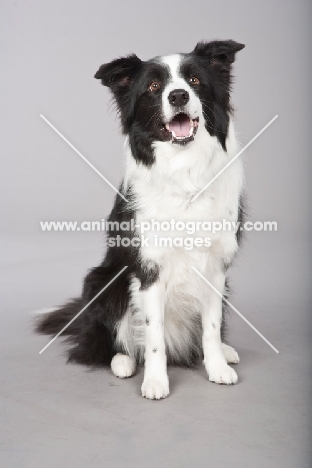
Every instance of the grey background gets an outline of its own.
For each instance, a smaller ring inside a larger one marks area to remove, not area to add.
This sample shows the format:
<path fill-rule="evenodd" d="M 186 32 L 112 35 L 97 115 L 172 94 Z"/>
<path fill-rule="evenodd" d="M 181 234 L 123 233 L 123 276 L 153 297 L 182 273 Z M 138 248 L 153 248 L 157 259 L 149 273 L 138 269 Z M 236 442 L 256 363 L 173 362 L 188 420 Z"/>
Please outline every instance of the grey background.
<path fill-rule="evenodd" d="M 310 96 L 311 66 L 310 2 L 306 1 L 165 1 L 100 2 L 47 0 L 1 2 L 1 197 L 1 341 L 1 465 L 8 467 L 149 467 L 161 465 L 165 467 L 310 467 L 310 347 L 311 271 L 310 256 L 311 219 L 310 206 L 311 155 L 310 146 L 311 107 Z M 239 384 L 229 388 L 209 384 L 203 369 L 190 370 L 170 369 L 171 396 L 162 402 L 151 402 L 141 398 L 139 392 L 143 372 L 128 381 L 119 381 L 108 371 L 91 372 L 81 367 L 66 366 L 60 339 L 39 357 L 38 351 L 49 341 L 32 333 L 32 312 L 43 307 L 50 307 L 78 294 L 86 269 L 98 264 L 105 248 L 102 233 L 42 233 L 38 222 L 44 220 L 96 220 L 108 216 L 115 193 L 38 116 L 44 114 L 113 184 L 118 185 L 123 174 L 122 137 L 109 94 L 93 76 L 100 64 L 133 51 L 141 58 L 192 50 L 199 39 L 235 39 L 247 46 L 237 57 L 233 100 L 236 110 L 236 129 L 241 143 L 246 144 L 276 113 L 280 117 L 244 154 L 250 218 L 256 220 L 277 220 L 278 233 L 249 233 L 231 275 L 233 288 L 232 303 L 281 351 L 278 356 L 233 312 L 230 321 L 230 342 L 240 351 L 241 363 L 237 366 Z"/>

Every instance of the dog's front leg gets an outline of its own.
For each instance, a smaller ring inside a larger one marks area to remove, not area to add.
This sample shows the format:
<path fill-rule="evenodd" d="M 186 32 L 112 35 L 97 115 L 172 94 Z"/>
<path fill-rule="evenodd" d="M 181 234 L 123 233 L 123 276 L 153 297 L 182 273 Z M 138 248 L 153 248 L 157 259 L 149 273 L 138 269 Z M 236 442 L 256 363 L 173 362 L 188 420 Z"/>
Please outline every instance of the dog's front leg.
<path fill-rule="evenodd" d="M 222 313 L 222 299 L 212 288 L 208 287 L 206 291 L 208 295 L 203 302 L 202 320 L 203 330 L 203 340 L 204 362 L 210 381 L 221 384 L 234 384 L 238 380 L 236 372 L 228 365 L 222 349 L 221 335 Z M 216 289 L 222 294 L 224 293 L 225 277 L 224 273 L 220 272 L 216 274 L 211 282 Z"/>
<path fill-rule="evenodd" d="M 145 359 L 144 380 L 141 388 L 143 396 L 150 399 L 158 399 L 165 398 L 169 393 L 169 384 L 167 372 L 167 360 L 165 351 L 164 328 L 164 303 L 165 289 L 163 284 L 159 280 L 146 290 L 140 290 L 142 308 L 145 319 Z"/>

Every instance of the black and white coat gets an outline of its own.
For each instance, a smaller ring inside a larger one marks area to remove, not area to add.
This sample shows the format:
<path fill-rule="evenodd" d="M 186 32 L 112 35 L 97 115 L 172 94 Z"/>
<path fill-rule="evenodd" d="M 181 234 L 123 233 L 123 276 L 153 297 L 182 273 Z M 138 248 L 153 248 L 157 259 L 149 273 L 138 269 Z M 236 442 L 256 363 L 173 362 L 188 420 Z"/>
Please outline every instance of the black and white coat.
<path fill-rule="evenodd" d="M 221 338 L 224 325 L 224 309 L 221 297 L 195 273 L 193 266 L 222 294 L 226 295 L 226 276 L 228 267 L 237 253 L 239 237 L 234 231 L 222 231 L 211 235 L 211 247 L 202 246 L 187 250 L 182 247 L 155 247 L 155 231 L 145 232 L 146 243 L 132 247 L 118 247 L 113 243 L 117 235 L 132 239 L 140 236 L 139 227 L 145 221 L 169 221 L 173 219 L 181 221 L 219 221 L 224 219 L 234 222 L 242 219 L 243 168 L 239 158 L 217 177 L 215 181 L 192 202 L 194 197 L 238 152 L 230 105 L 231 67 L 237 52 L 245 46 L 232 41 L 215 41 L 208 43 L 199 43 L 192 53 L 158 57 L 145 63 L 133 55 L 118 59 L 101 67 L 95 76 L 111 89 L 116 101 L 125 135 L 126 172 L 120 190 L 128 202 L 118 195 L 109 219 L 118 222 L 135 220 L 136 228 L 128 232 L 111 230 L 108 234 L 108 249 L 103 262 L 86 276 L 82 296 L 43 318 L 38 325 L 38 332 L 56 333 L 124 267 L 128 267 L 87 309 L 66 331 L 73 345 L 69 350 L 69 361 L 92 365 L 109 365 L 116 376 L 121 378 L 133 376 L 137 364 L 144 364 L 144 378 L 141 390 L 144 397 L 152 399 L 165 398 L 169 393 L 167 365 L 193 365 L 203 359 L 210 381 L 231 385 L 237 382 L 237 373 L 228 363 L 239 363 L 239 357 L 233 348 L 223 343 Z M 190 235 L 182 232 L 156 232 L 159 237 Z M 176 118 L 185 126 L 180 137 L 174 131 Z M 193 235 L 205 237 L 206 233 L 197 232 Z"/>

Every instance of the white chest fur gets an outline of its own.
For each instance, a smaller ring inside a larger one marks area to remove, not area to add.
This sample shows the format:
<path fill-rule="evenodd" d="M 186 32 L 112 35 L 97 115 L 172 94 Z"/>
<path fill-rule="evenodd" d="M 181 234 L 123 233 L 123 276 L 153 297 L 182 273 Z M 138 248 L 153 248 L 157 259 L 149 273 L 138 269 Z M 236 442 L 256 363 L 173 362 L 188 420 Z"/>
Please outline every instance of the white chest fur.
<path fill-rule="evenodd" d="M 146 221 L 156 220 L 160 222 L 165 221 L 198 222 L 227 220 L 233 222 L 237 221 L 239 199 L 242 188 L 243 174 L 241 161 L 237 160 L 232 164 L 194 201 L 192 199 L 237 153 L 237 142 L 231 121 L 227 141 L 227 153 L 223 150 L 216 137 L 212 137 L 203 127 L 199 128 L 195 141 L 185 147 L 175 146 L 170 143 L 157 142 L 154 147 L 155 163 L 149 168 L 135 162 L 132 156 L 127 141 L 126 148 L 128 155 L 125 185 L 130 184 L 134 198 L 134 206 L 137 224 L 141 226 Z M 142 259 L 154 261 L 163 266 L 177 258 L 177 250 L 180 258 L 191 257 L 191 261 L 204 270 L 203 253 L 206 257 L 214 255 L 227 258 L 234 254 L 237 247 L 234 232 L 204 232 L 200 229 L 191 234 L 185 231 L 166 230 L 159 229 L 145 232 L 146 245 L 141 248 Z M 155 236 L 159 238 L 178 237 L 191 237 L 210 238 L 212 243 L 210 248 L 200 247 L 195 247 L 188 251 L 183 248 L 173 248 L 156 245 Z"/>
<path fill-rule="evenodd" d="M 242 161 L 236 160 L 192 203 L 191 199 L 237 154 L 237 144 L 232 123 L 231 122 L 227 142 L 227 153 L 223 149 L 215 137 L 211 137 L 204 128 L 199 128 L 195 141 L 185 148 L 177 147 L 169 143 L 156 143 L 155 148 L 155 163 L 149 168 L 136 163 L 126 140 L 127 162 L 127 169 L 124 185 L 131 187 L 132 201 L 137 224 L 151 220 L 164 221 L 219 221 L 223 219 L 237 221 L 239 199 L 243 182 Z M 155 232 L 144 233 L 150 240 L 149 246 L 140 246 L 140 256 L 143 261 L 157 263 L 161 268 L 162 280 L 166 286 L 165 309 L 165 341 L 168 355 L 173 359 L 183 355 L 188 356 L 190 348 L 200 353 L 201 343 L 201 321 L 200 316 L 202 304 L 205 297 L 205 287 L 191 268 L 193 265 L 208 278 L 213 276 L 223 260 L 231 260 L 237 249 L 235 232 L 219 232 L 215 234 L 210 233 L 213 242 L 209 248 L 197 247 L 187 251 L 182 247 L 163 247 L 155 246 Z M 144 344 L 145 314 L 141 307 L 139 290 L 141 281 L 133 277 L 131 289 L 132 305 L 118 327 L 117 339 L 131 356 L 143 361 Z M 196 232 L 189 234 L 165 230 L 156 232 L 158 236 L 204 236 L 208 233 Z"/>

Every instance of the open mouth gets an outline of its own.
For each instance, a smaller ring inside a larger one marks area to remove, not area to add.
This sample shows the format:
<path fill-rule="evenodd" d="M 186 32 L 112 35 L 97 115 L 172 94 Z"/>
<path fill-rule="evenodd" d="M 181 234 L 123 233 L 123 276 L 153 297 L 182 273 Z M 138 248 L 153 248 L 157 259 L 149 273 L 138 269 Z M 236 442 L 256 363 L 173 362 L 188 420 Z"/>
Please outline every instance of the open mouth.
<path fill-rule="evenodd" d="M 171 136 L 171 142 L 179 144 L 184 145 L 189 142 L 194 140 L 194 137 L 197 131 L 199 119 L 197 118 L 191 120 L 190 116 L 184 113 L 179 113 L 168 123 L 165 126 L 166 130 L 168 131 Z"/>

